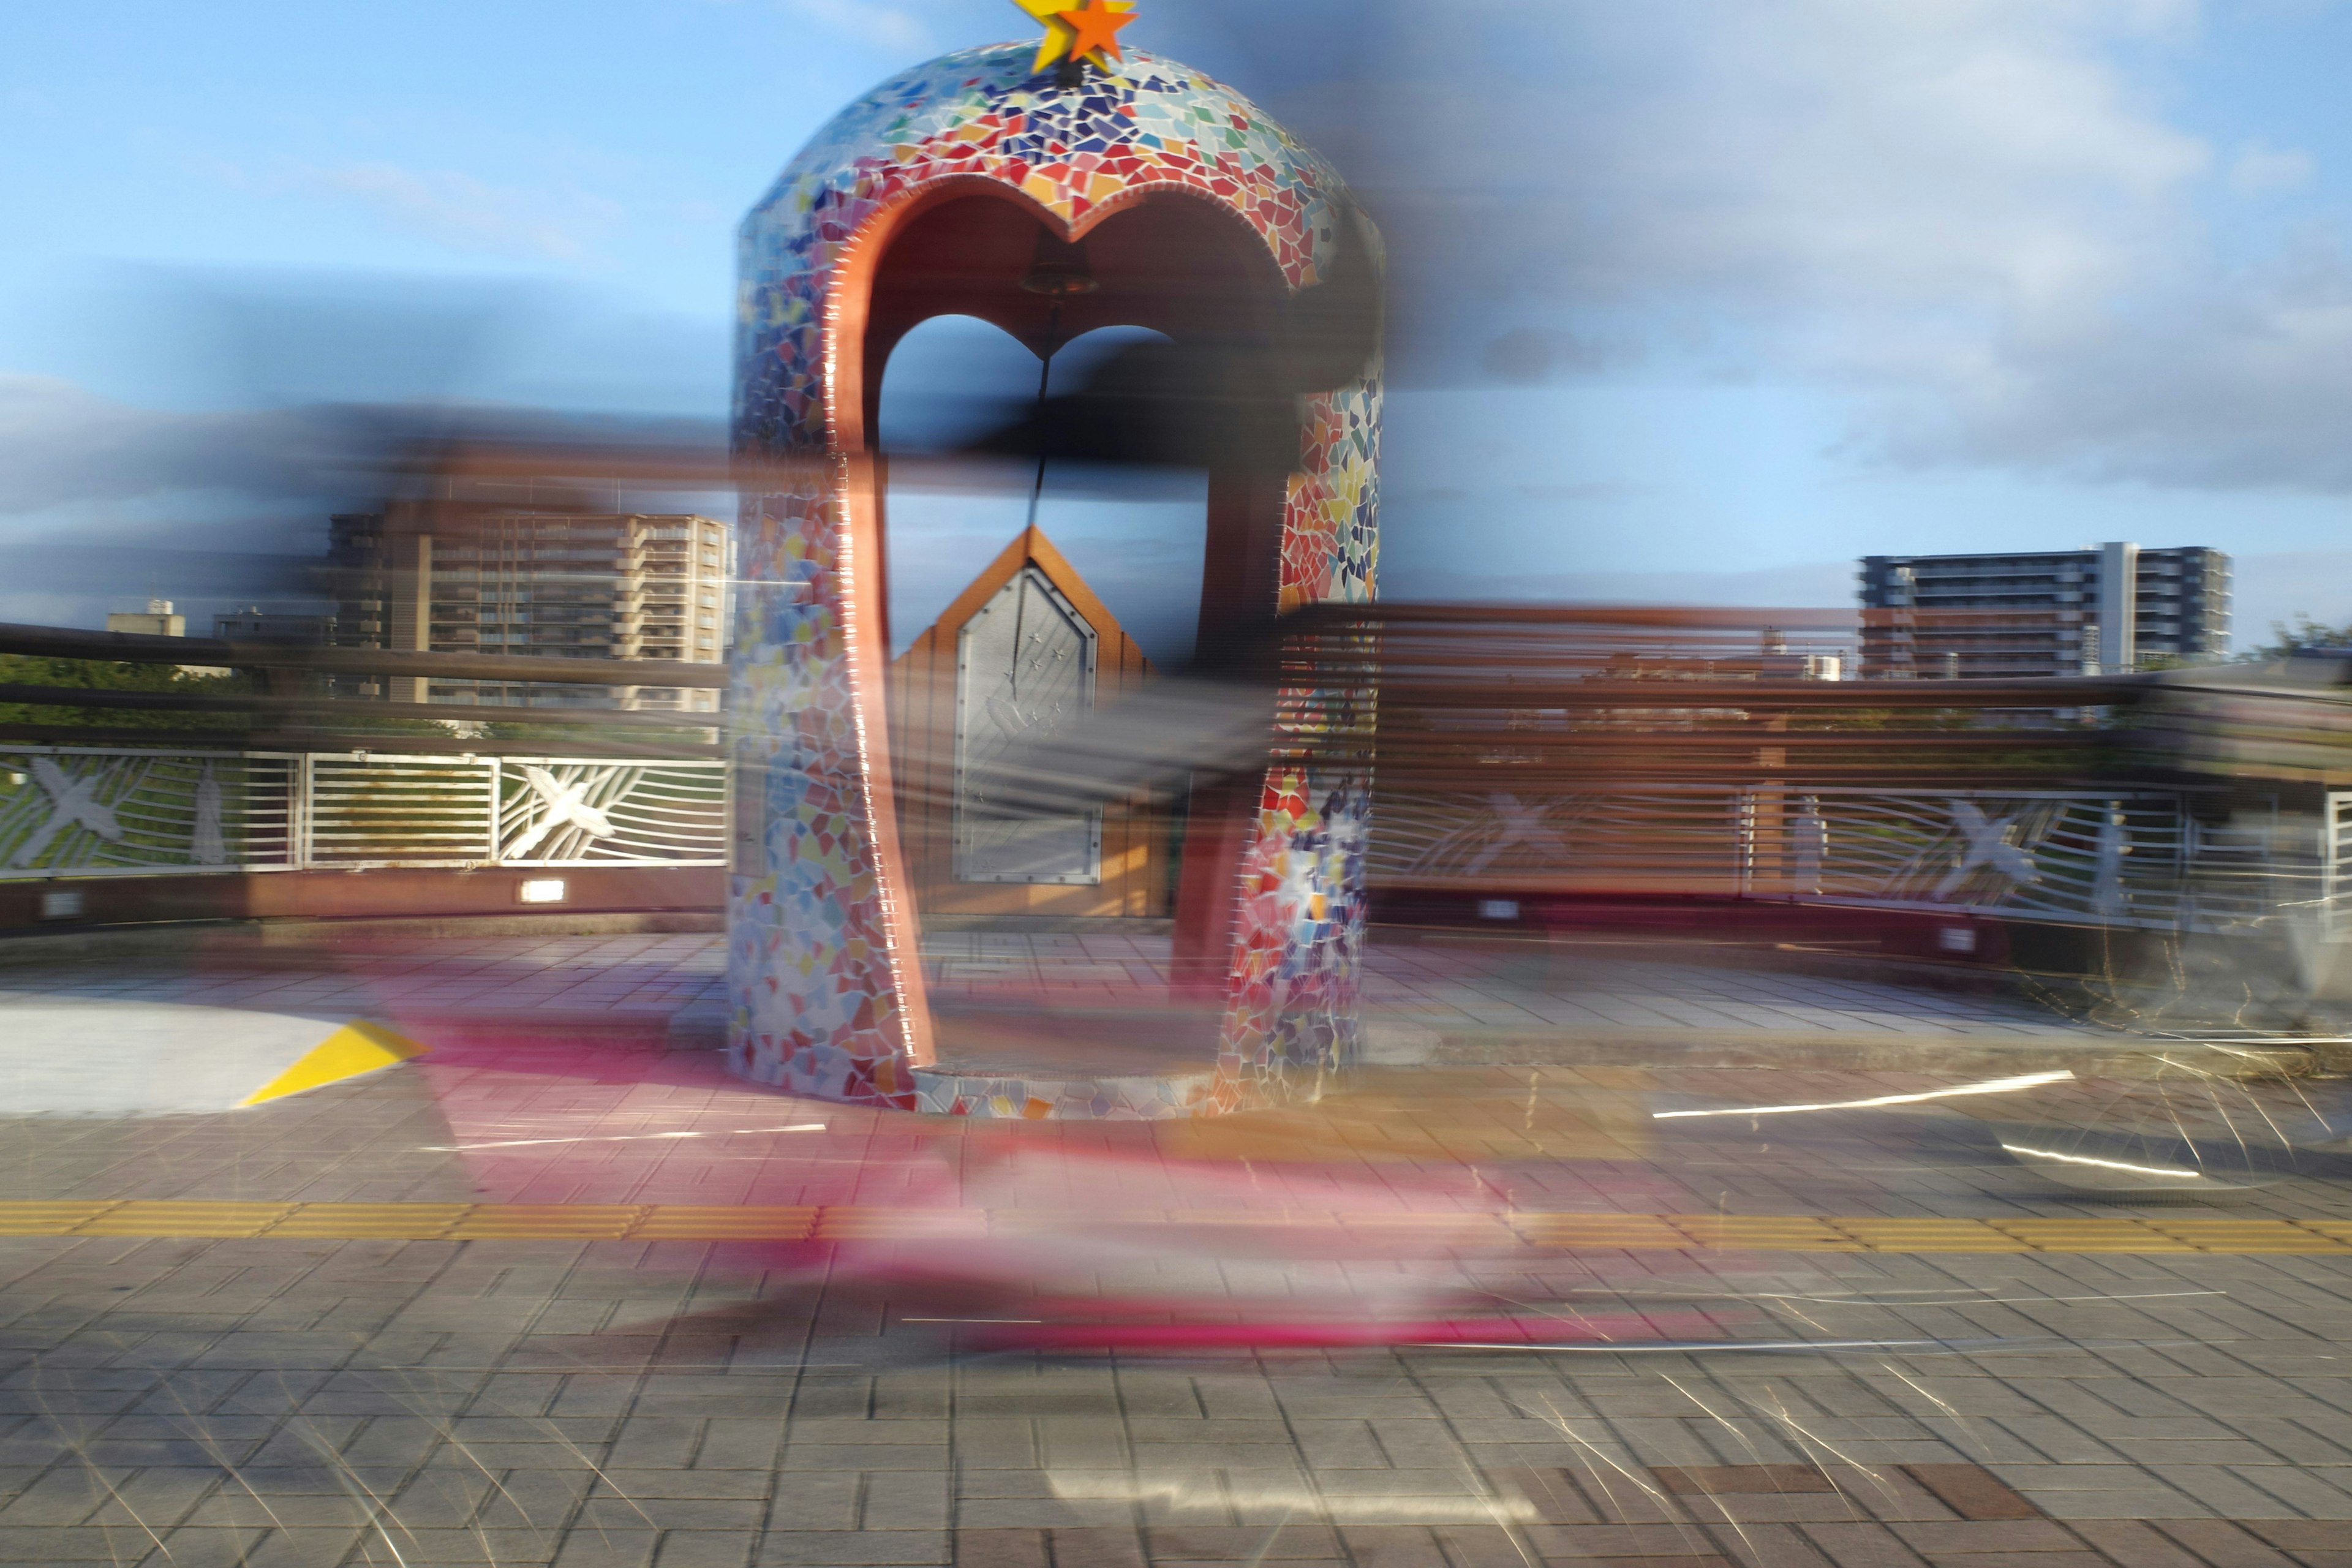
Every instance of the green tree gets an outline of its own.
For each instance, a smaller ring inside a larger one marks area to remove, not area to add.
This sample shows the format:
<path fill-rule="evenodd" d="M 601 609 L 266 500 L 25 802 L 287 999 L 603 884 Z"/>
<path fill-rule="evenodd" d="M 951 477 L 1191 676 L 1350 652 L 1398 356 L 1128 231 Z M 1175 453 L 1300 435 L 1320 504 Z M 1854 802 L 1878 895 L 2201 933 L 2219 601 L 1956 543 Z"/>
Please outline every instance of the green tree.
<path fill-rule="evenodd" d="M 253 689 L 248 677 L 238 673 L 191 675 L 175 666 L 6 654 L 0 654 L 0 685 L 92 690 L 152 692 L 189 696 L 240 694 Z M 248 713 L 152 710 L 0 701 L 0 724 L 32 724 L 96 728 L 182 731 L 192 729 L 240 731 L 251 728 L 254 716 Z"/>
<path fill-rule="evenodd" d="M 2335 627 L 2315 620 L 2308 615 L 2298 613 L 2293 626 L 2278 622 L 2271 623 L 2274 642 L 2248 648 L 2238 656 L 2238 662 L 2263 663 L 2286 658 L 2301 648 L 2352 647 L 2352 624 Z"/>

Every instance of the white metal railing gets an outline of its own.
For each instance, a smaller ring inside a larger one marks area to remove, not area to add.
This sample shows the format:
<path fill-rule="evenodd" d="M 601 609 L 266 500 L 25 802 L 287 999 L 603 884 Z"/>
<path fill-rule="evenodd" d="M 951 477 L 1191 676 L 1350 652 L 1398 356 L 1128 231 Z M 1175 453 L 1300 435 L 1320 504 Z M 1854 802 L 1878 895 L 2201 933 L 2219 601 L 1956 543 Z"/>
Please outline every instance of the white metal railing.
<path fill-rule="evenodd" d="M 1471 888 L 1684 887 L 1842 904 L 2093 920 L 2125 925 L 2215 930 L 2317 910 L 2328 935 L 2352 938 L 2352 792 L 2327 793 L 2319 820 L 2240 816 L 2219 826 L 2198 820 L 2185 795 L 2156 790 L 1896 791 L 1808 787 L 1795 783 L 1548 794 L 1382 792 L 1376 800 L 1368 866 L 1372 881 Z M 0 879 L 322 868 L 723 865 L 729 777 L 725 762 L 226 752 L 0 746 Z"/>
<path fill-rule="evenodd" d="M 2143 790 L 1896 791 L 1808 787 L 1791 784 L 1669 786 L 1631 791 L 1474 795 L 1382 792 L 1376 796 L 1368 869 L 1374 883 L 1527 889 L 1591 887 L 1698 890 L 1927 910 L 1995 912 L 2173 929 L 2223 930 L 2319 905 L 2332 933 L 2352 937 L 2352 792 L 2331 795 L 2319 831 L 2265 814 L 2217 826 L 2199 820 L 2183 795 Z"/>
<path fill-rule="evenodd" d="M 2326 928 L 2331 936 L 2352 936 L 2352 792 L 2330 792 L 2326 795 L 2322 827 L 2322 897 Z"/>
<path fill-rule="evenodd" d="M 113 748 L 0 746 L 0 879 L 406 867 L 707 866 L 723 863 L 728 773 L 722 761 L 624 762 L 565 758 L 452 757 L 382 753 L 201 752 Z"/>

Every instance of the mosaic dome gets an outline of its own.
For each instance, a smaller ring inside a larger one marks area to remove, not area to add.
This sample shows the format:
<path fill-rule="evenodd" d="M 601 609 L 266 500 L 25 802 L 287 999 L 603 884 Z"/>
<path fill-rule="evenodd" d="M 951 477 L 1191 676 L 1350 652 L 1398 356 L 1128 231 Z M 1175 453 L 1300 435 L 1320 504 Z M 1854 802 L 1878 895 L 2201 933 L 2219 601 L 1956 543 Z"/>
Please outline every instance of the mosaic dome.
<path fill-rule="evenodd" d="M 1184 190 L 1221 202 L 1258 233 L 1292 289 L 1312 286 L 1333 254 L 1346 189 L 1329 165 L 1246 99 L 1200 71 L 1136 50 L 1108 73 L 1089 68 L 1076 87 L 1031 70 L 1034 43 L 994 45 L 952 53 L 894 77 L 844 109 L 803 149 L 747 216 L 740 231 L 738 434 L 756 447 L 812 445 L 822 420 L 818 339 L 826 280 L 860 228 L 880 206 L 948 179 L 979 176 L 1018 189 L 1072 228 L 1148 191 Z"/>

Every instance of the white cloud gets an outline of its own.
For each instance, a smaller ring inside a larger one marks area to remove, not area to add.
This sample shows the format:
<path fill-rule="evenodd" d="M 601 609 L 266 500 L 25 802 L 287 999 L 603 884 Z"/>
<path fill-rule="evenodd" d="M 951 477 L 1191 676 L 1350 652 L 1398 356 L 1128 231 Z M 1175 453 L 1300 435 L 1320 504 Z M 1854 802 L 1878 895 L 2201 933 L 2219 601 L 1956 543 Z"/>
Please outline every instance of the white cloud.
<path fill-rule="evenodd" d="M 533 259 L 575 262 L 587 258 L 594 242 L 619 226 L 625 209 L 612 199 L 562 186 L 529 191 L 499 187 L 458 172 L 410 170 L 390 163 L 365 163 L 314 171 L 305 183 L 356 199 L 396 225 L 461 250 Z"/>
<path fill-rule="evenodd" d="M 2259 195 L 2299 188 L 2308 184 L 2315 172 L 2315 161 L 2309 153 L 2292 149 L 2279 150 L 2256 142 L 2242 148 L 2231 163 L 2225 179 L 2231 190 L 2244 195 Z"/>
<path fill-rule="evenodd" d="M 839 36 L 867 43 L 894 55 L 919 58 L 934 51 L 932 28 L 906 9 L 858 0 L 788 0 L 788 8 L 797 16 Z"/>
<path fill-rule="evenodd" d="M 1375 114 L 1328 113 L 1390 229 L 1409 342 L 1459 374 L 1496 333 L 1517 326 L 1640 345 L 1648 361 L 1838 386 L 1852 397 L 1854 453 L 1910 465 L 1984 465 L 2177 485 L 2352 489 L 2352 445 L 2341 439 L 2340 410 L 2352 405 L 2352 263 L 2326 230 L 2307 230 L 2249 263 L 2235 235 L 2227 258 L 2200 213 L 2210 192 L 2281 193 L 2317 173 L 2311 154 L 2252 143 L 2227 157 L 2175 121 L 2134 62 L 2194 47 L 2203 18 L 2196 0 L 1664 0 L 1641 5 L 1575 0 L 1548 7 L 1466 0 L 1447 13 L 1456 48 L 1416 51 L 1409 32 L 1388 52 Z M 1623 353 L 1569 374 L 1616 374 Z"/>
<path fill-rule="evenodd" d="M 2116 279 L 2131 251 L 2170 228 L 2169 196 L 2210 165 L 2210 150 L 2141 110 L 2099 46 L 2172 24 L 2177 7 L 2131 0 L 1671 0 L 1640 8 L 1577 2 L 1550 11 L 1548 25 L 1475 5 L 1496 42 L 1522 31 L 1520 68 L 1467 82 L 1449 68 L 1416 81 L 1417 112 L 1390 119 L 1402 136 L 1381 148 L 1414 199 L 1463 191 L 1487 205 L 1461 256 L 1487 285 L 1566 288 L 1578 303 L 1646 302 L 1699 289 L 1724 301 L 1767 307 L 1833 303 L 1908 307 L 2056 302 Z"/>

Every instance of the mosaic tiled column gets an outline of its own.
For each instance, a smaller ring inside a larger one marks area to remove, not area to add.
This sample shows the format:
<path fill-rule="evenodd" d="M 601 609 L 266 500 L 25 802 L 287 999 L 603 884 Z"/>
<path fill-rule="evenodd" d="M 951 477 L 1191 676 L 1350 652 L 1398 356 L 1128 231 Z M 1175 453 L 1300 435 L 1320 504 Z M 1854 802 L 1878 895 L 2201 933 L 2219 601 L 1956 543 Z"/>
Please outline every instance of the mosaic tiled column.
<path fill-rule="evenodd" d="M 1032 44 L 963 50 L 894 78 L 847 108 L 801 153 L 741 226 L 734 442 L 746 475 L 731 706 L 737 773 L 730 907 L 730 1062 L 747 1079 L 837 1100 L 914 1107 L 929 1037 L 915 931 L 889 813 L 877 527 L 861 418 L 839 373 L 876 260 L 898 216 L 947 187 L 994 186 L 1072 238 L 1119 207 L 1168 195 L 1215 203 L 1258 236 L 1288 289 L 1314 288 L 1354 223 L 1377 245 L 1330 168 L 1238 94 L 1186 68 L 1140 53 L 1074 79 L 1032 73 Z M 1361 943 L 1364 779 L 1269 775 L 1243 887 L 1242 919 L 1211 1108 L 1244 1102 L 1258 1086 L 1342 1063 L 1352 1047 L 1356 956 Z M 1301 466 L 1290 483 L 1281 542 L 1282 605 L 1370 599 L 1377 549 L 1378 371 L 1308 402 Z"/>
<path fill-rule="evenodd" d="M 1316 1093 L 1332 1073 L 1354 1064 L 1360 1048 L 1360 976 L 1366 909 L 1365 857 L 1370 828 L 1370 758 L 1356 766 L 1278 763 L 1265 775 L 1243 871 L 1214 1090 L 1219 1109 L 1232 1110 Z M 1302 442 L 1302 470 L 1291 479 L 1284 528 L 1279 609 L 1325 603 L 1369 603 L 1375 589 L 1381 392 L 1376 363 L 1361 382 L 1310 399 Z M 1331 724 L 1368 721 L 1370 693 L 1284 692 L 1281 731 L 1328 755 L 1345 756 L 1348 747 L 1329 745 Z"/>
<path fill-rule="evenodd" d="M 861 568 L 859 531 L 846 503 L 842 463 L 826 458 L 777 467 L 765 487 L 746 490 L 739 518 L 737 648 L 732 677 L 734 825 L 729 884 L 730 1063 L 740 1075 L 807 1095 L 913 1107 L 913 1068 L 929 1057 L 920 968 L 892 830 L 880 683 L 885 647 L 848 585 Z"/>

